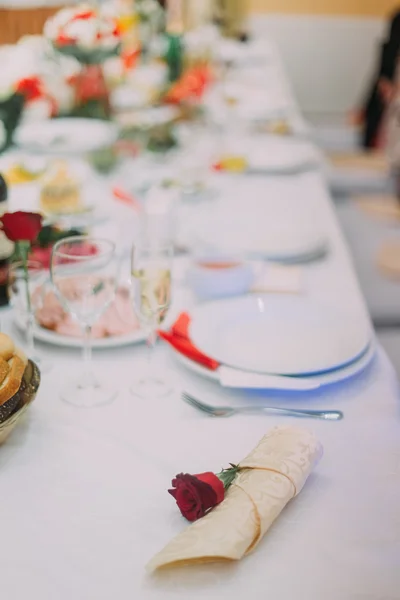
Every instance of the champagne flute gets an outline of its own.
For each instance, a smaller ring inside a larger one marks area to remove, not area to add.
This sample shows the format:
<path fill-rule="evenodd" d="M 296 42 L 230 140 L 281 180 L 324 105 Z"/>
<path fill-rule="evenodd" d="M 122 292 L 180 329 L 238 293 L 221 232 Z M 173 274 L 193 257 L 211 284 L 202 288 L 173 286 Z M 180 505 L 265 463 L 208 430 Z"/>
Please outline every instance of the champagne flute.
<path fill-rule="evenodd" d="M 82 374 L 77 381 L 70 384 L 62 391 L 61 396 L 64 401 L 79 407 L 92 407 L 110 402 L 115 398 L 117 391 L 110 381 L 101 381 L 94 374 L 92 370 L 92 353 L 91 334 L 93 326 L 99 318 L 114 300 L 117 285 L 119 262 L 117 258 L 115 244 L 108 240 L 81 236 L 73 236 L 59 241 L 53 248 L 51 260 L 51 280 L 57 296 L 63 306 L 78 322 L 82 329 L 84 339 L 83 346 L 84 369 Z"/>
<path fill-rule="evenodd" d="M 152 365 L 157 335 L 157 329 L 164 320 L 171 303 L 171 274 L 173 251 L 173 243 L 167 242 L 142 241 L 134 245 L 132 251 L 131 269 L 132 279 L 132 292 L 134 308 L 142 325 L 148 331 L 148 373 L 135 382 L 131 390 L 133 394 L 145 399 L 164 396 L 171 391 L 170 387 L 156 372 Z"/>

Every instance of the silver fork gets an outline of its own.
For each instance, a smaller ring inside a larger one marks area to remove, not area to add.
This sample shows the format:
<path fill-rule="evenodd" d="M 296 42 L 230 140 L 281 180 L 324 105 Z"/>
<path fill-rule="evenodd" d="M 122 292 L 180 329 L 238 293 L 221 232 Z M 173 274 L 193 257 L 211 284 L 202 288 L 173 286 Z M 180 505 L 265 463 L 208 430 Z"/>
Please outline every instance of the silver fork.
<path fill-rule="evenodd" d="M 291 409 L 274 407 L 261 406 L 257 405 L 238 407 L 212 406 L 204 403 L 184 392 L 182 392 L 182 399 L 187 403 L 210 416 L 217 417 L 228 417 L 236 414 L 249 413 L 262 413 L 301 417 L 307 417 L 328 420 L 339 420 L 344 417 L 343 412 L 334 410 Z"/>

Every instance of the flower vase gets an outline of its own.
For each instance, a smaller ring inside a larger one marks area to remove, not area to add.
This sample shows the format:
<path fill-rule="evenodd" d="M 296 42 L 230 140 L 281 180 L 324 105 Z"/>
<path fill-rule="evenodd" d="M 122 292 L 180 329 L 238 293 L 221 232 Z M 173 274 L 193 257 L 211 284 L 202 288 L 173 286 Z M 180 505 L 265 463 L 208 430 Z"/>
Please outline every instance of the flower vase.
<path fill-rule="evenodd" d="M 111 116 L 110 93 L 105 78 L 102 65 L 101 63 L 95 64 L 86 64 L 84 63 L 80 72 L 75 81 L 75 105 L 72 113 L 76 116 L 94 118 L 109 119 Z"/>

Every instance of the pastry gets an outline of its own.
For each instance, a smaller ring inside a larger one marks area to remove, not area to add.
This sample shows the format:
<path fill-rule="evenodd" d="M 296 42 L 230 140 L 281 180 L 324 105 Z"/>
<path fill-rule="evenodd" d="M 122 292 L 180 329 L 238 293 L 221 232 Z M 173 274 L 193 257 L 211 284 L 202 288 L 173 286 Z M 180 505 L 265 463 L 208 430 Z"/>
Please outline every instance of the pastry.
<path fill-rule="evenodd" d="M 67 165 L 61 161 L 52 165 L 48 173 L 44 176 L 43 181 L 40 198 L 40 205 L 43 212 L 57 214 L 66 214 L 78 212 L 82 209 L 79 184 L 68 172 Z"/>
<path fill-rule="evenodd" d="M 8 361 L 13 356 L 15 351 L 15 347 L 14 343 L 9 336 L 5 334 L 0 332 L 0 358 L 5 359 L 3 360 Z"/>
<path fill-rule="evenodd" d="M 10 337 L 2 333 L 0 335 L 0 422 L 2 422 L 15 408 L 18 403 L 18 399 L 17 392 L 20 390 L 25 370 L 27 366 L 28 362 L 27 358 L 22 351 L 15 347 Z"/>

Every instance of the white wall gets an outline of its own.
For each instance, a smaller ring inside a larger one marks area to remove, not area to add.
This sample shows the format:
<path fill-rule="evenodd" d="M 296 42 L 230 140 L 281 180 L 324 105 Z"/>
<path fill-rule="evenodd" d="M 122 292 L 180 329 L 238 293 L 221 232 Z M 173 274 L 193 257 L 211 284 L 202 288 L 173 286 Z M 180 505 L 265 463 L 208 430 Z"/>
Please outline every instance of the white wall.
<path fill-rule="evenodd" d="M 385 25 L 383 20 L 372 18 L 362 18 L 314 16 L 270 15 L 261 14 L 253 17 L 251 27 L 256 35 L 268 35 L 277 43 L 293 86 L 294 92 L 303 111 L 309 113 L 320 113 L 343 114 L 356 106 L 363 93 L 376 62 L 377 50 Z"/>

